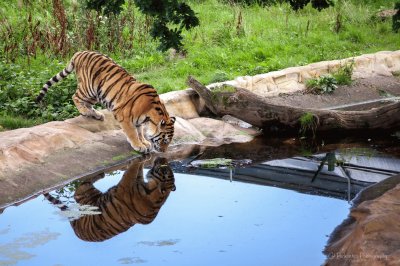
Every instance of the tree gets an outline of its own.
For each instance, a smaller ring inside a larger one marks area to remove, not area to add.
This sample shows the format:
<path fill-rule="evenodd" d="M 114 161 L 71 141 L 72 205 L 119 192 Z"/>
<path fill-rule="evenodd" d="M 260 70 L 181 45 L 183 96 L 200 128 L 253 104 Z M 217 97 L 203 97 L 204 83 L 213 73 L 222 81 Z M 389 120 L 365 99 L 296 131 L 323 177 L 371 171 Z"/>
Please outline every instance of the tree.
<path fill-rule="evenodd" d="M 117 15 L 118 14 L 122 11 L 122 5 L 124 4 L 125 0 L 84 0 L 84 5 L 85 9 L 89 9 L 94 10 L 107 16 L 111 14 Z"/>
<path fill-rule="evenodd" d="M 397 33 L 400 29 L 400 2 L 397 2 L 395 5 L 395 9 L 397 10 L 396 14 L 393 15 L 392 20 L 392 27 L 393 31 Z"/>
<path fill-rule="evenodd" d="M 320 11 L 323 9 L 327 8 L 334 5 L 335 4 L 331 1 L 333 0 L 288 0 L 289 3 L 293 10 L 298 11 L 296 10 L 302 9 L 309 3 L 311 2 L 312 7 Z"/>
<path fill-rule="evenodd" d="M 199 25 L 199 21 L 194 12 L 187 4 L 177 0 L 136 0 L 135 4 L 143 14 L 153 17 L 153 24 L 151 30 L 151 36 L 156 39 L 160 39 L 160 44 L 159 49 L 163 51 L 173 48 L 178 51 L 183 51 L 182 36 L 182 30 L 184 29 L 188 30 Z M 84 5 L 86 9 L 91 9 L 108 16 L 111 14 L 118 15 L 121 11 L 125 0 L 85 0 Z"/>
<path fill-rule="evenodd" d="M 181 34 L 183 29 L 188 30 L 199 25 L 199 21 L 194 12 L 186 3 L 180 2 L 177 0 L 170 0 L 166 1 L 160 0 L 136 0 L 135 2 L 141 12 L 154 18 L 154 20 L 151 31 L 152 37 L 160 40 L 161 43 L 159 47 L 160 50 L 165 51 L 171 48 L 181 51 L 183 47 Z M 172 28 L 168 26 L 172 24 L 176 26 Z"/>

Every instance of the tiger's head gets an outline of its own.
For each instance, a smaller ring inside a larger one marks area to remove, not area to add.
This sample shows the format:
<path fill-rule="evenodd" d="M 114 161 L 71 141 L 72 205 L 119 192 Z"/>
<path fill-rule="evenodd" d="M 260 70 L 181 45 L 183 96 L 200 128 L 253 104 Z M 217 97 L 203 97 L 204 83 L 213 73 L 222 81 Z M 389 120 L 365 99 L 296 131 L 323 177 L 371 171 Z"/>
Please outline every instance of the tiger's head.
<path fill-rule="evenodd" d="M 152 144 L 153 148 L 157 151 L 161 152 L 165 152 L 167 149 L 172 140 L 174 133 L 174 124 L 177 118 L 173 117 L 162 118 L 158 123 L 151 123 L 148 125 L 147 132 L 147 138 Z"/>
<path fill-rule="evenodd" d="M 159 188 L 159 191 L 164 197 L 169 195 L 170 191 L 176 191 L 174 174 L 166 159 L 162 157 L 157 157 L 154 162 L 153 166 L 146 175 L 146 179 L 148 180 L 147 186 L 151 186 L 152 181 L 155 186 Z"/>

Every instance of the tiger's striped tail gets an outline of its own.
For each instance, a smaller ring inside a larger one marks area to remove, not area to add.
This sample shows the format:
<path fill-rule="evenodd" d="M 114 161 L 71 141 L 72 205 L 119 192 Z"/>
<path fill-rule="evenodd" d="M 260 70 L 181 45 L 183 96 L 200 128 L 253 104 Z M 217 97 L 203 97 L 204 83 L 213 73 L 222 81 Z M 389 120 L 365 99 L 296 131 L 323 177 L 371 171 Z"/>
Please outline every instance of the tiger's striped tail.
<path fill-rule="evenodd" d="M 71 61 L 67 67 L 47 81 L 43 86 L 40 92 L 35 101 L 37 103 L 38 103 L 43 99 L 47 92 L 50 87 L 56 83 L 60 81 L 70 74 L 71 74 L 74 69 L 73 59 Z"/>

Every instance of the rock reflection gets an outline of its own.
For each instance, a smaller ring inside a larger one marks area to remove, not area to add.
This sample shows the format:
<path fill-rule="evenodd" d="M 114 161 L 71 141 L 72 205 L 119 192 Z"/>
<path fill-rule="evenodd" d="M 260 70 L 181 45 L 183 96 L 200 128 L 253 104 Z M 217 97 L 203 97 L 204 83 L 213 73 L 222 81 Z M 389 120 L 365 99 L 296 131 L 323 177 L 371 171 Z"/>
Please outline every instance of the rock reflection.
<path fill-rule="evenodd" d="M 167 199 L 171 191 L 175 191 L 174 175 L 165 158 L 156 158 L 152 167 L 144 179 L 143 172 L 143 168 L 145 161 L 143 158 L 135 158 L 128 167 L 119 183 L 104 193 L 95 188 L 93 183 L 101 177 L 98 176 L 82 183 L 77 187 L 74 197 L 77 203 L 81 205 L 89 205 L 98 207 L 100 214 L 83 216 L 70 222 L 76 235 L 83 240 L 97 242 L 106 240 L 114 236 L 127 230 L 135 224 L 147 224 L 152 222 Z M 54 203 L 58 201 L 48 193 L 44 196 Z"/>

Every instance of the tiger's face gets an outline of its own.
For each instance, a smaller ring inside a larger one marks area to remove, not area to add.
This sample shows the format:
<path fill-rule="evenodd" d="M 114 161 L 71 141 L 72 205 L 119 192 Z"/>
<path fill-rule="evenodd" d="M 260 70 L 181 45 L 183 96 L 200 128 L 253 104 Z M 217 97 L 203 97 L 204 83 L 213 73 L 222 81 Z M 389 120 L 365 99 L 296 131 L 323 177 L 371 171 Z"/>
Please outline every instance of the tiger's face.
<path fill-rule="evenodd" d="M 149 139 L 151 142 L 154 149 L 159 152 L 165 152 L 167 149 L 172 140 L 174 133 L 174 124 L 176 120 L 175 117 L 170 117 L 167 121 L 163 119 L 155 126 L 149 130 L 148 131 Z"/>
<path fill-rule="evenodd" d="M 174 174 L 166 159 L 162 157 L 159 157 L 155 159 L 153 167 L 150 169 L 146 175 L 147 181 L 146 186 L 148 186 L 148 191 L 155 191 L 158 193 L 152 193 L 147 196 L 152 199 L 153 202 L 161 202 L 165 201 L 171 191 L 175 191 L 176 190 Z M 157 190 L 154 188 L 158 188 Z"/>

